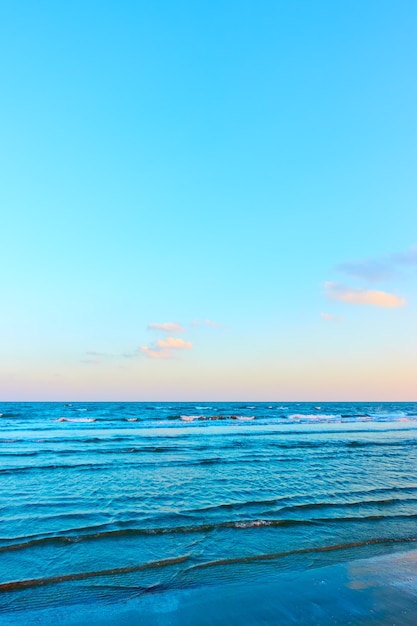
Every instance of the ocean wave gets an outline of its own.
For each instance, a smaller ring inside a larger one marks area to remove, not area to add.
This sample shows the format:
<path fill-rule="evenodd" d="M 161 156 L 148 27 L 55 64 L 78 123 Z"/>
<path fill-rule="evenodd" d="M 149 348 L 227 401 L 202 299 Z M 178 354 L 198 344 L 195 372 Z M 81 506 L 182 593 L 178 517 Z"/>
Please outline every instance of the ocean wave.
<path fill-rule="evenodd" d="M 347 509 L 351 509 L 361 507 L 363 508 L 375 506 L 380 507 L 387 507 L 399 504 L 412 504 L 417 503 L 417 498 L 396 498 L 392 497 L 390 498 L 362 500 L 355 500 L 351 502 L 320 502 L 308 503 L 285 506 L 279 510 L 281 514 L 285 512 L 287 513 L 291 512 L 293 513 L 298 511 L 302 512 L 326 509 L 336 509 L 340 510 Z M 363 510 L 363 517 L 366 517 Z M 334 518 L 338 520 L 343 518 Z M 383 515 L 380 517 L 387 517 Z"/>
<path fill-rule="evenodd" d="M 61 417 L 53 421 L 59 422 L 63 422 L 82 423 L 90 423 L 95 422 L 97 418 L 73 418 Z"/>
<path fill-rule="evenodd" d="M 381 419 L 392 419 L 405 418 L 409 416 L 407 412 L 401 411 L 387 412 L 389 411 L 379 411 L 375 412 L 368 412 L 368 416 L 372 418 Z"/>
<path fill-rule="evenodd" d="M 253 554 L 245 556 L 226 559 L 220 559 L 212 561 L 195 564 L 188 567 L 187 570 L 193 570 L 219 566 L 239 564 L 245 564 L 251 562 L 270 560 L 276 560 L 299 554 L 299 555 L 337 551 L 349 550 L 353 548 L 358 548 L 366 546 L 382 544 L 392 544 L 411 543 L 417 541 L 415 537 L 394 538 L 390 537 L 383 537 L 379 538 L 372 538 L 367 540 L 350 542 L 321 546 L 311 547 L 265 554 Z"/>
<path fill-rule="evenodd" d="M 235 557 L 246 563 L 246 554 L 264 553 L 289 554 L 295 549 L 334 550 L 334 557 L 290 558 L 282 570 L 357 557 L 356 551 L 338 555 L 336 546 L 372 545 L 372 541 L 410 541 L 417 535 L 417 446 L 416 405 L 359 403 L 276 403 L 154 403 L 82 403 L 66 408 L 62 403 L 0 404 L 0 413 L 19 413 L 19 418 L 0 419 L 0 507 L 2 515 L 0 546 L 3 582 L 77 574 L 84 570 L 121 573 L 120 579 L 92 578 L 74 585 L 67 583 L 57 593 L 51 586 L 42 594 L 38 581 L 32 593 L 19 594 L 18 611 L 24 603 L 71 597 L 75 585 L 93 597 L 104 597 L 108 586 L 116 596 L 120 585 L 131 585 L 133 593 L 141 593 L 141 583 L 151 584 L 156 579 L 170 585 L 205 584 L 222 577 L 221 570 L 187 576 L 184 569 L 191 565 Z M 190 552 L 190 558 L 182 565 L 148 574 L 126 574 L 124 568 Z M 246 577 L 258 577 L 263 567 L 238 567 L 224 572 L 246 584 Z M 96 423 L 55 423 L 58 418 L 95 419 Z M 393 549 L 389 547 L 357 551 L 363 555 Z M 74 407 L 88 407 L 89 415 L 78 415 Z M 4 607 L 13 598 L 2 596 Z M 43 563 L 51 564 L 43 571 Z"/>
<path fill-rule="evenodd" d="M 267 528 L 285 528 L 309 526 L 319 526 L 325 524 L 329 527 L 350 524 L 365 524 L 371 522 L 416 520 L 417 514 L 411 513 L 409 514 L 385 515 L 364 515 L 336 517 L 319 517 L 308 519 L 285 518 L 279 519 L 258 518 L 254 519 L 228 520 L 217 522 L 190 525 L 158 527 L 129 528 L 99 531 L 82 534 L 75 532 L 71 534 L 29 538 L 23 541 L 0 546 L 0 552 L 7 552 L 20 551 L 29 548 L 63 544 L 68 545 L 106 540 L 145 536 L 179 535 L 196 534 L 205 534 L 221 530 L 236 531 L 253 530 Z M 417 535 L 407 536 L 407 541 L 413 540 L 417 541 Z"/>
<path fill-rule="evenodd" d="M 236 522 L 235 525 L 236 528 L 244 528 L 242 529 L 250 528 L 254 528 L 264 526 L 271 526 L 272 522 L 268 520 L 265 520 L 261 519 L 259 520 L 254 520 L 246 522 Z"/>
<path fill-rule="evenodd" d="M 8 552 L 21 550 L 37 546 L 42 546 L 50 544 L 78 544 L 82 542 L 88 542 L 100 540 L 107 540 L 140 536 L 177 535 L 207 533 L 217 530 L 224 529 L 238 530 L 263 527 L 264 526 L 279 526 L 284 527 L 289 526 L 312 525 L 315 521 L 308 520 L 286 519 L 280 520 L 238 520 L 179 526 L 132 528 L 109 530 L 104 530 L 99 532 L 82 534 L 76 533 L 69 535 L 57 535 L 30 539 L 27 541 L 0 546 L 0 552 Z"/>
<path fill-rule="evenodd" d="M 8 452 L 4 452 L 0 451 L 0 457 L 14 457 L 18 458 L 23 457 L 37 456 L 39 453 L 39 451 L 28 451 Z"/>
<path fill-rule="evenodd" d="M 305 414 L 297 413 L 295 414 L 289 415 L 290 420 L 291 419 L 299 419 L 297 420 L 305 419 L 312 420 L 310 419 L 317 420 L 326 420 L 330 419 L 333 420 L 337 419 L 341 419 L 343 417 L 339 414 Z"/>
<path fill-rule="evenodd" d="M 189 557 L 189 555 L 184 555 L 136 565 L 95 571 L 87 571 L 57 576 L 31 579 L 22 580 L 0 583 L 0 593 L 4 593 L 19 590 L 59 583 L 70 581 L 85 580 L 90 578 L 105 577 L 131 573 L 151 569 L 162 568 L 171 565 L 184 563 Z"/>
<path fill-rule="evenodd" d="M 251 421 L 255 419 L 255 416 L 238 415 L 232 414 L 234 415 L 212 415 L 208 416 L 204 415 L 180 415 L 180 419 L 185 422 L 192 422 L 196 420 L 211 421 L 235 420 L 246 421 Z"/>
<path fill-rule="evenodd" d="M 64 464 L 55 463 L 44 465 L 26 466 L 13 466 L 2 468 L 0 470 L 0 475 L 12 474 L 15 472 L 27 472 L 27 473 L 43 471 L 68 469 L 85 470 L 89 471 L 93 470 L 97 471 L 111 465 L 111 461 L 108 463 L 72 463 Z"/>

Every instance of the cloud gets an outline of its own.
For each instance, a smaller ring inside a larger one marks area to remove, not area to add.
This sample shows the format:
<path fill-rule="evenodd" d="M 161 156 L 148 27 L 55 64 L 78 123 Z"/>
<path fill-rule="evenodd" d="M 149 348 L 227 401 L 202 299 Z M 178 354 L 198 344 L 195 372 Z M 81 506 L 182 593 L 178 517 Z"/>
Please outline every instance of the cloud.
<path fill-rule="evenodd" d="M 81 363 L 93 365 L 96 365 L 101 363 L 101 360 L 99 359 L 83 359 L 85 360 L 81 360 Z"/>
<path fill-rule="evenodd" d="M 92 356 L 113 356 L 106 353 L 104 353 L 92 350 L 88 350 L 87 352 L 86 350 L 86 354 Z"/>
<path fill-rule="evenodd" d="M 154 330 L 161 331 L 169 333 L 181 333 L 185 331 L 182 325 L 176 322 L 165 322 L 163 323 L 152 323 L 148 324 L 148 330 Z"/>
<path fill-rule="evenodd" d="M 202 320 L 198 318 L 194 319 L 189 323 L 189 325 L 190 327 L 197 328 L 201 327 L 202 323 Z"/>
<path fill-rule="evenodd" d="M 192 348 L 192 342 L 187 342 L 180 338 L 169 337 L 165 340 L 158 340 L 156 343 L 157 346 L 164 349 L 184 349 L 188 350 Z"/>
<path fill-rule="evenodd" d="M 168 350 L 154 350 L 150 348 L 147 346 L 140 346 L 140 351 L 148 357 L 150 358 L 157 359 L 167 359 L 171 358 L 171 352 Z"/>
<path fill-rule="evenodd" d="M 394 253 L 373 259 L 369 258 L 356 260 L 352 260 L 341 263 L 336 266 L 337 269 L 350 276 L 364 280 L 373 283 L 381 282 L 394 279 L 400 276 L 404 267 L 417 266 L 417 246 L 415 245 L 404 252 Z"/>
<path fill-rule="evenodd" d="M 398 273 L 393 265 L 386 261 L 367 259 L 362 260 L 350 261 L 342 263 L 337 266 L 337 269 L 348 275 L 374 283 L 393 279 Z"/>
<path fill-rule="evenodd" d="M 93 364 L 105 362 L 111 362 L 116 359 L 126 359 L 137 358 L 138 356 L 137 350 L 132 352 L 127 352 L 118 354 L 102 352 L 97 351 L 93 350 L 89 350 L 84 353 L 89 357 L 80 362 Z M 94 357 L 96 358 L 89 358 Z"/>
<path fill-rule="evenodd" d="M 391 255 L 391 259 L 395 262 L 399 264 L 406 265 L 417 265 L 417 245 L 413 245 L 408 251 L 400 253 L 395 253 Z"/>
<path fill-rule="evenodd" d="M 207 326 L 218 328 L 224 327 L 223 326 L 223 325 L 217 322 L 211 321 L 213 320 L 205 319 L 204 322 Z"/>
<path fill-rule="evenodd" d="M 328 281 L 325 285 L 325 294 L 329 299 L 341 301 L 348 304 L 361 305 L 367 305 L 386 308 L 396 308 L 406 305 L 406 300 L 384 291 L 360 289 L 351 288 L 341 284 Z"/>
<path fill-rule="evenodd" d="M 188 350 L 192 349 L 192 343 L 179 338 L 169 337 L 165 340 L 159 340 L 150 346 L 141 346 L 140 351 L 148 357 L 156 359 L 169 359 L 175 357 L 175 352 L 179 350 Z"/>
<path fill-rule="evenodd" d="M 322 320 L 331 322 L 333 321 L 337 322 L 344 321 L 345 318 L 342 316 L 337 316 L 330 314 L 322 312 L 320 314 Z"/>
<path fill-rule="evenodd" d="M 227 326 L 209 319 L 201 319 L 197 318 L 190 322 L 189 326 L 196 328 L 202 327 L 203 325 L 215 328 L 227 328 Z"/>

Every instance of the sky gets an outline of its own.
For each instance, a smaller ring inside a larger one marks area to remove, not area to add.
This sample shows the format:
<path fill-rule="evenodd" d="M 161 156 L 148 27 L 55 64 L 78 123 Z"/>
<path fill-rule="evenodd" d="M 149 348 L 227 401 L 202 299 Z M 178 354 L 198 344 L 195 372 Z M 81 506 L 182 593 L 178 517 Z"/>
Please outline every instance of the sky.
<path fill-rule="evenodd" d="M 95 0 L 66 2 L 23 0 L 0 5 L 0 205 L 1 209 L 0 282 L 0 400 L 263 401 L 417 401 L 417 74 L 417 4 L 412 0 L 295 0 L 214 0 L 205 3 L 188 0 Z"/>

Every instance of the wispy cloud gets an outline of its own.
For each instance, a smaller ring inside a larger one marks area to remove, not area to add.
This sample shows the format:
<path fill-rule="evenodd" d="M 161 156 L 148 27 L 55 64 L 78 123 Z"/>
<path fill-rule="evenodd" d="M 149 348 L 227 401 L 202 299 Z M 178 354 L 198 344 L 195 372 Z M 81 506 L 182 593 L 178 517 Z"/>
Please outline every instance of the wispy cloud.
<path fill-rule="evenodd" d="M 85 359 L 81 360 L 81 363 L 92 365 L 96 365 L 101 363 L 102 362 L 101 359 Z"/>
<path fill-rule="evenodd" d="M 413 246 L 404 252 L 394 253 L 376 258 L 369 258 L 345 261 L 337 265 L 336 269 L 350 276 L 375 283 L 392 280 L 400 276 L 405 267 L 413 266 L 417 267 L 417 246 Z"/>
<path fill-rule="evenodd" d="M 357 260 L 340 263 L 337 267 L 338 270 L 350 276 L 368 281 L 368 282 L 375 283 L 393 279 L 399 273 L 393 265 L 387 261 L 368 259 Z"/>
<path fill-rule="evenodd" d="M 96 351 L 92 350 L 88 350 L 87 352 L 86 350 L 86 354 L 92 356 L 101 356 L 99 357 L 108 356 L 113 356 L 113 355 L 106 353 Z"/>
<path fill-rule="evenodd" d="M 181 338 L 169 337 L 165 340 L 159 340 L 153 343 L 150 347 L 145 345 L 140 347 L 140 351 L 148 357 L 156 359 L 167 359 L 175 357 L 175 352 L 179 350 L 192 350 L 192 342 L 185 341 Z"/>
<path fill-rule="evenodd" d="M 204 326 L 208 326 L 214 328 L 227 328 L 227 325 L 222 324 L 211 320 L 209 319 L 203 319 L 197 318 L 190 322 L 189 326 L 196 328 L 199 328 Z"/>
<path fill-rule="evenodd" d="M 180 323 L 176 322 L 166 322 L 162 323 L 152 323 L 148 324 L 148 330 L 154 330 L 161 331 L 169 333 L 180 333 L 184 332 L 184 328 Z"/>
<path fill-rule="evenodd" d="M 225 326 L 217 322 L 207 319 L 205 319 L 204 322 L 205 325 L 216 328 L 222 328 Z"/>
<path fill-rule="evenodd" d="M 149 358 L 156 359 L 167 359 L 172 358 L 172 356 L 171 352 L 167 350 L 155 349 L 150 348 L 147 346 L 141 346 L 139 350 Z"/>
<path fill-rule="evenodd" d="M 417 245 L 415 245 L 405 252 L 395 253 L 391 255 L 392 261 L 403 265 L 410 265 L 417 266 Z"/>
<path fill-rule="evenodd" d="M 325 294 L 329 299 L 341 301 L 348 304 L 359 305 L 367 305 L 386 308 L 396 308 L 406 305 L 406 300 L 388 292 L 382 291 L 352 288 L 339 283 L 331 282 L 325 284 Z"/>
<path fill-rule="evenodd" d="M 322 319 L 322 320 L 330 322 L 339 322 L 344 321 L 345 318 L 342 316 L 336 316 L 328 313 L 322 312 L 321 311 L 320 316 Z"/>
<path fill-rule="evenodd" d="M 138 356 L 137 352 L 127 352 L 119 354 L 95 351 L 96 350 L 89 350 L 85 352 L 88 358 L 80 361 L 86 363 L 94 363 L 111 362 L 120 358 L 127 359 L 133 358 Z M 94 357 L 96 358 L 89 358 Z"/>
<path fill-rule="evenodd" d="M 197 328 L 201 327 L 202 323 L 201 319 L 195 318 L 197 319 L 193 319 L 189 324 L 190 327 Z"/>

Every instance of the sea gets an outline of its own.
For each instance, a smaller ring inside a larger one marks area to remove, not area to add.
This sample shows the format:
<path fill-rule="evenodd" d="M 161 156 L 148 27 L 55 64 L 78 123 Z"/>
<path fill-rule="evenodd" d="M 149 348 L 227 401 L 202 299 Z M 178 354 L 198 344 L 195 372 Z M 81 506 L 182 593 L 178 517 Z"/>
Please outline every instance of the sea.
<path fill-rule="evenodd" d="M 413 625 L 417 623 L 417 403 L 197 402 L 94 402 L 2 403 L 0 410 L 0 625 L 123 626 L 240 625 Z"/>

